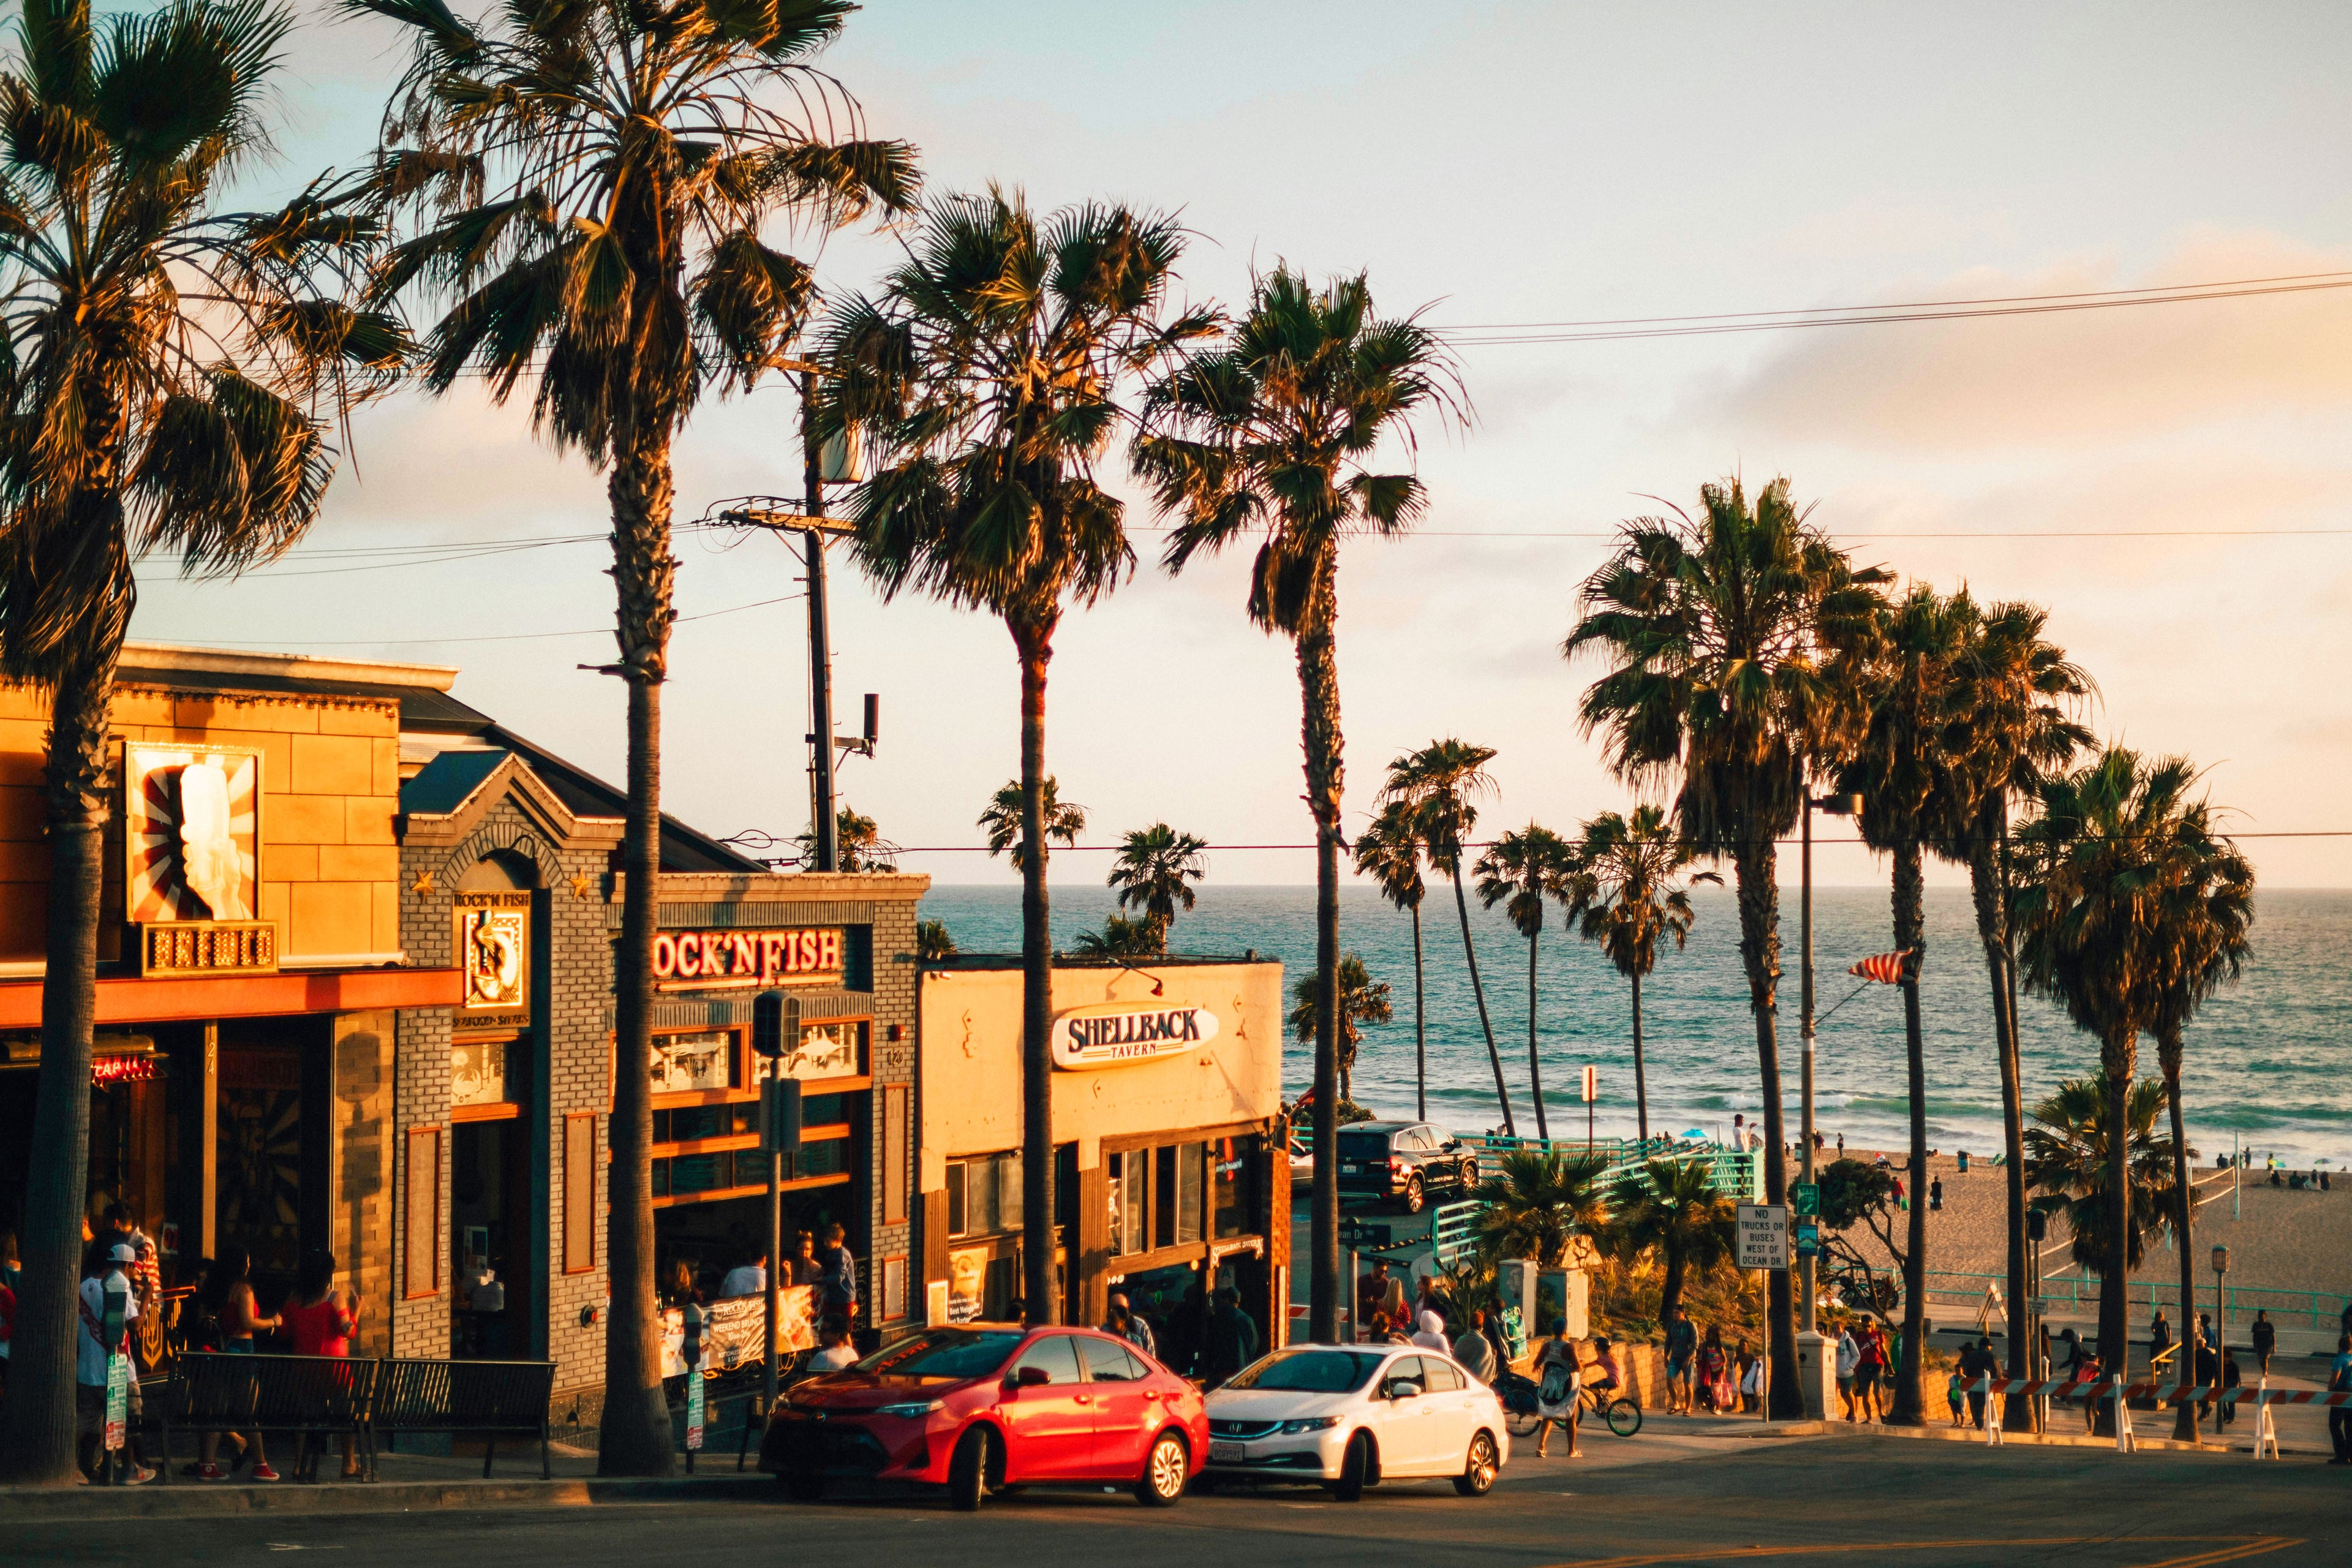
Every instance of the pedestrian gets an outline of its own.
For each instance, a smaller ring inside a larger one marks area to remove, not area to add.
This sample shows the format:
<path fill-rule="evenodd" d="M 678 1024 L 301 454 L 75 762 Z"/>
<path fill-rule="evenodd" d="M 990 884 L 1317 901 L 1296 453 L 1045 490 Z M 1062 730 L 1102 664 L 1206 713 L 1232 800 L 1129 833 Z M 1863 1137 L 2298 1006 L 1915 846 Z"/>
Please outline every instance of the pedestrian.
<path fill-rule="evenodd" d="M 1861 1327 L 1860 1352 L 1854 1376 L 1857 1399 L 1862 1411 L 1862 1421 L 1875 1423 L 1881 1420 L 1879 1392 L 1880 1382 L 1887 1368 L 1887 1347 L 1879 1324 L 1874 1319 L 1865 1318 Z"/>
<path fill-rule="evenodd" d="M 2228 1396 L 2230 1391 L 2241 1387 L 2242 1383 L 2242 1372 L 2233 1353 L 2225 1345 L 2221 1352 L 2221 1362 L 2219 1383 L 2218 1424 L 2223 1427 L 2234 1421 L 2237 1402 Z"/>
<path fill-rule="evenodd" d="M 2352 1464 L 2352 1404 L 2329 1406 L 2328 1429 L 2334 1454 L 2329 1464 Z M 2326 1388 L 2333 1394 L 2352 1394 L 2352 1331 L 2339 1336 L 2336 1357 L 2331 1363 Z"/>
<path fill-rule="evenodd" d="M 1666 1393 L 1669 1413 L 1692 1414 L 1692 1381 L 1698 1340 L 1696 1329 L 1677 1305 L 1666 1313 L 1664 1350 L 1667 1366 Z"/>
<path fill-rule="evenodd" d="M 363 1304 L 356 1291 L 347 1294 L 333 1285 L 337 1264 L 332 1254 L 316 1247 L 304 1255 L 293 1299 L 281 1310 L 280 1317 L 295 1355 L 347 1358 Z M 352 1436 L 342 1437 L 343 1461 L 341 1479 L 357 1479 L 362 1472 L 355 1457 Z M 297 1476 L 303 1476 L 309 1455 L 309 1436 L 306 1433 L 297 1451 Z"/>
<path fill-rule="evenodd" d="M 1846 1142 L 1844 1134 L 1843 1131 L 1837 1135 L 1836 1145 L 1838 1157 L 1841 1161 L 1846 1157 Z"/>
<path fill-rule="evenodd" d="M 1451 1345 L 1444 1332 L 1445 1323 L 1443 1314 L 1433 1307 L 1423 1306 L 1414 1318 L 1414 1329 L 1409 1337 L 1413 1344 L 1443 1353 L 1451 1353 Z"/>
<path fill-rule="evenodd" d="M 767 1257 L 764 1251 L 754 1254 L 746 1249 L 740 1261 L 723 1277 L 717 1297 L 722 1300 L 764 1296 L 767 1289 Z"/>
<path fill-rule="evenodd" d="M 858 1307 L 855 1258 L 845 1243 L 845 1231 L 839 1223 L 825 1226 L 823 1243 L 813 1255 L 822 1272 L 816 1289 L 818 1310 L 841 1317 L 854 1325 Z"/>
<path fill-rule="evenodd" d="M 1944 1195 L 1940 1176 L 1931 1178 L 1929 1188 L 1929 1212 L 1938 1212 L 1942 1211 Z"/>
<path fill-rule="evenodd" d="M 1967 1150 L 1958 1150 L 1956 1155 L 1958 1174 L 1963 1178 L 1969 1173 L 1969 1155 Z"/>
<path fill-rule="evenodd" d="M 1562 1316 L 1553 1319 L 1550 1334 L 1538 1350 L 1535 1363 L 1538 1423 L 1537 1458 L 1545 1458 L 1552 1428 L 1557 1426 L 1567 1431 L 1568 1458 L 1580 1458 L 1578 1444 L 1581 1371 L 1576 1346 L 1566 1337 L 1567 1319 Z"/>
<path fill-rule="evenodd" d="M 1391 1277 L 1390 1262 L 1384 1258 L 1376 1258 L 1369 1273 L 1360 1278 L 1357 1289 L 1358 1320 L 1368 1326 L 1376 1313 L 1383 1315 L 1392 1322 L 1402 1316 L 1405 1306 L 1402 1281 Z"/>
<path fill-rule="evenodd" d="M 1227 1284 L 1216 1289 L 1207 1321 L 1199 1373 L 1205 1388 L 1219 1387 L 1257 1360 L 1262 1341 L 1255 1320 L 1241 1307 L 1236 1289 Z M 1440 1348 L 1445 1348 L 1441 1336 Z"/>
<path fill-rule="evenodd" d="M 1950 1423 L 1956 1429 L 1964 1425 L 1962 1413 L 1964 1402 L 1963 1375 L 1956 1367 L 1948 1376 L 1947 1394 Z"/>
<path fill-rule="evenodd" d="M 1852 1424 L 1855 1418 L 1855 1376 L 1861 1350 L 1850 1321 L 1840 1327 L 1835 1355 L 1835 1369 L 1837 1388 L 1843 1405 L 1843 1418 Z"/>
<path fill-rule="evenodd" d="M 1470 1375 L 1482 1384 L 1491 1386 L 1496 1377 L 1498 1360 L 1486 1329 L 1486 1314 L 1484 1310 L 1473 1308 L 1469 1315 L 1469 1328 L 1453 1342 L 1452 1353 Z"/>
<path fill-rule="evenodd" d="M 2152 1373 L 2161 1369 L 2162 1358 L 2173 1344 L 2173 1330 L 2161 1309 L 2158 1308 L 2153 1314 L 2150 1326 L 2150 1365 Z"/>
<path fill-rule="evenodd" d="M 2258 1310 L 2256 1319 L 2250 1330 L 2252 1346 L 2257 1361 L 2259 1375 L 2267 1378 L 2270 1367 L 2270 1363 L 2275 1348 L 2275 1328 L 2267 1319 L 2266 1310 Z"/>
<path fill-rule="evenodd" d="M 1977 1383 L 2000 1375 L 1999 1361 L 1992 1352 L 1989 1336 L 1980 1336 L 1976 1342 L 1964 1348 L 1958 1363 L 1964 1381 L 1968 1384 L 1967 1400 L 1972 1423 L 1978 1430 L 1985 1429 L 1990 1391 L 1975 1388 Z"/>
<path fill-rule="evenodd" d="M 241 1245 L 226 1244 L 206 1275 L 205 1283 L 197 1299 L 201 1314 L 211 1318 L 219 1354 L 253 1355 L 255 1333 L 280 1327 L 278 1317 L 260 1318 L 250 1279 L 251 1256 Z M 215 1461 L 219 1434 L 207 1433 L 202 1437 L 196 1479 L 205 1481 L 224 1480 L 250 1458 L 254 1480 L 272 1483 L 281 1477 L 267 1461 L 262 1434 L 257 1428 L 247 1435 L 232 1432 L 226 1435 L 242 1444 L 227 1473 Z"/>
<path fill-rule="evenodd" d="M 1750 1352 L 1747 1340 L 1743 1338 L 1738 1342 L 1737 1355 L 1739 1370 L 1740 1407 L 1743 1412 L 1753 1414 L 1760 1408 L 1763 1390 L 1762 1383 L 1764 1365 L 1761 1355 Z"/>
<path fill-rule="evenodd" d="M 2080 1385 L 2087 1435 L 2095 1431 L 2096 1415 L 2102 1394 L 2099 1385 L 2103 1379 L 2102 1364 L 2095 1346 L 2078 1338 L 2074 1347 L 2076 1354 L 2071 1380 Z"/>
<path fill-rule="evenodd" d="M 110 1359 L 116 1353 L 128 1359 L 141 1307 L 131 1272 L 136 1266 L 137 1251 L 128 1241 L 101 1241 L 88 1247 L 79 1289 L 77 1348 L 76 1429 L 83 1474 L 95 1481 L 110 1461 L 102 1444 L 109 1400 Z M 130 1373 L 126 1415 L 129 1432 L 135 1435 L 143 1414 L 135 1368 Z M 109 1292 L 118 1292 L 123 1300 L 123 1317 L 119 1333 L 110 1335 L 105 1323 Z M 134 1455 L 124 1484 L 139 1485 L 154 1479 L 154 1471 L 138 1463 Z"/>
<path fill-rule="evenodd" d="M 1902 1179 L 1899 1174 L 1892 1177 L 1892 1197 L 1897 1212 L 1905 1212 L 1907 1208 L 1906 1191 Z"/>
<path fill-rule="evenodd" d="M 816 1238 L 807 1230 L 795 1231 L 789 1259 L 789 1269 L 782 1282 L 786 1285 L 815 1287 L 823 1282 L 824 1270 L 815 1258 Z"/>
<path fill-rule="evenodd" d="M 1154 1337 L 1148 1321 L 1133 1311 L 1128 1296 L 1123 1292 L 1112 1292 L 1108 1300 L 1108 1317 L 1102 1326 L 1105 1331 L 1116 1334 L 1148 1355 L 1158 1356 Z"/>
<path fill-rule="evenodd" d="M 1728 1355 L 1722 1342 L 1720 1324 L 1710 1324 L 1698 1352 L 1696 1368 L 1696 1383 L 1700 1396 L 1706 1401 L 1712 1412 L 1728 1413 L 1732 1396 Z"/>
<path fill-rule="evenodd" d="M 858 1358 L 851 1341 L 847 1320 L 836 1315 L 829 1315 L 823 1320 L 818 1330 L 819 1347 L 812 1355 L 808 1364 L 812 1373 L 818 1373 L 844 1370 L 855 1365 Z"/>

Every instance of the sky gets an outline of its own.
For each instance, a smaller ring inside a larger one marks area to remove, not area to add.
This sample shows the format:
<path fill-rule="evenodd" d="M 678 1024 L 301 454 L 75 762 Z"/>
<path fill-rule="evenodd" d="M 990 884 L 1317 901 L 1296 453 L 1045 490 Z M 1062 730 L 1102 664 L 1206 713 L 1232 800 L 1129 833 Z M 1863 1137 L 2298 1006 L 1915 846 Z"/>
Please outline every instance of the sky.
<path fill-rule="evenodd" d="M 871 132 L 915 142 L 934 192 L 1018 185 L 1038 207 L 1102 196 L 1179 213 L 1190 232 L 1184 296 L 1231 304 L 1277 258 L 1315 274 L 1367 272 L 1381 309 L 1444 326 L 1640 317 L 2105 289 L 2352 269 L 2352 13 L 2339 6 L 1354 4 L 879 3 L 857 16 L 824 63 L 862 102 Z M 1467 425 L 1427 421 L 1385 464 L 1415 464 L 1433 500 L 1419 537 L 1348 546 L 1339 633 L 1352 831 L 1396 754 L 1449 734 L 1497 748 L 1486 826 L 1574 823 L 1631 802 L 1574 718 L 1594 667 L 1562 662 L 1578 584 L 1605 558 L 1608 531 L 1726 474 L 1782 476 L 1857 559 L 1943 588 L 2048 605 L 2051 635 L 2097 679 L 2102 738 L 2194 759 L 2241 832 L 2352 831 L 2352 289 L 2056 315 L 1460 351 Z M 469 384 L 438 402 L 409 395 L 367 408 L 310 542 L 240 583 L 189 586 L 149 567 L 132 636 L 457 666 L 458 696 L 608 778 L 622 776 L 624 699 L 618 681 L 576 668 L 612 658 L 602 477 L 532 437 L 525 399 L 501 409 Z M 1223 846 L 1306 845 L 1293 658 L 1244 618 L 1245 550 L 1170 578 L 1158 569 L 1159 520 L 1134 500 L 1135 576 L 1062 629 L 1051 674 L 1047 763 L 1100 843 L 1160 819 Z M 840 727 L 880 693 L 881 746 L 843 768 L 842 796 L 942 882 L 1010 879 L 974 846 L 976 813 L 1017 767 L 1017 667 L 1001 625 L 909 597 L 886 605 L 837 551 L 830 571 Z M 798 566 L 779 540 L 683 537 L 663 766 L 667 809 L 712 834 L 806 826 L 806 670 Z M 389 29 L 310 5 L 287 53 L 278 159 L 247 184 L 271 199 L 365 154 L 403 57 Z M 681 521 L 736 495 L 797 490 L 796 399 L 780 387 L 704 407 L 676 453 Z M 2266 886 L 2352 886 L 2351 836 L 2247 838 Z M 897 252 L 889 234 L 784 235 L 836 297 L 867 287 Z M 1310 882 L 1309 851 L 1219 850 L 1219 882 Z M 1834 845 L 1818 852 L 1824 883 L 1883 882 L 1884 861 Z M 497 553 L 347 552 L 556 539 Z M 1056 879 L 1098 879 L 1104 855 L 1059 856 Z M 1130 494 L 1116 448 L 1102 474 Z"/>

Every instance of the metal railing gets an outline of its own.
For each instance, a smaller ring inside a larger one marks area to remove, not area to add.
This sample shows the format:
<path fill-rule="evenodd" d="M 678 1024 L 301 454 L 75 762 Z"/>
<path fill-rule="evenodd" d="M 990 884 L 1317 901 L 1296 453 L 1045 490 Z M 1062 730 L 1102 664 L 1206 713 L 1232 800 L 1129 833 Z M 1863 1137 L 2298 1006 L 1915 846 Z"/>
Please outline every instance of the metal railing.
<path fill-rule="evenodd" d="M 1433 1211 L 1431 1235 L 1432 1252 L 1439 1264 L 1450 1266 L 1470 1249 L 1475 1241 L 1478 1215 L 1484 1205 L 1474 1200 L 1440 1205 Z"/>
<path fill-rule="evenodd" d="M 2267 1311 L 2274 1323 L 2323 1330 L 2337 1325 L 2352 1298 L 2336 1292 L 2226 1284 L 2224 1293 L 2227 1313 L 2233 1323 L 2251 1320 L 2256 1310 Z M 2100 1281 L 2093 1277 L 2065 1276 L 2042 1279 L 2042 1293 L 2053 1315 L 2095 1314 L 2100 1301 Z M 1972 1304 L 1983 1299 L 1986 1284 L 2005 1288 L 2005 1274 L 1931 1269 L 1925 1271 L 1928 1299 L 1964 1300 Z M 2151 1316 L 2158 1307 L 2179 1310 L 2179 1281 L 2136 1279 L 2126 1282 L 2126 1301 L 2136 1316 Z M 2200 1289 L 2196 1310 L 2210 1310 L 2210 1297 Z M 1937 1280 L 1966 1282 L 1958 1286 L 1937 1286 Z"/>

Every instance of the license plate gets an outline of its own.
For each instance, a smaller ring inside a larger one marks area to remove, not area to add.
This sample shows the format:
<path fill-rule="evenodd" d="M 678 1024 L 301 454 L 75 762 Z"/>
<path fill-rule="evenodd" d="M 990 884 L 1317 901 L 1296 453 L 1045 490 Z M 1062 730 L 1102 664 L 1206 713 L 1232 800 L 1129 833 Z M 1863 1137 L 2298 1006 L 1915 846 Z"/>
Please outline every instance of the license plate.
<path fill-rule="evenodd" d="M 1358 1173 L 1360 1169 L 1359 1165 L 1343 1163 L 1341 1169 L 1343 1173 Z"/>
<path fill-rule="evenodd" d="M 1235 1442 L 1213 1442 L 1210 1446 L 1210 1458 L 1212 1463 L 1237 1463 L 1245 1461 L 1247 1450 L 1245 1444 Z"/>

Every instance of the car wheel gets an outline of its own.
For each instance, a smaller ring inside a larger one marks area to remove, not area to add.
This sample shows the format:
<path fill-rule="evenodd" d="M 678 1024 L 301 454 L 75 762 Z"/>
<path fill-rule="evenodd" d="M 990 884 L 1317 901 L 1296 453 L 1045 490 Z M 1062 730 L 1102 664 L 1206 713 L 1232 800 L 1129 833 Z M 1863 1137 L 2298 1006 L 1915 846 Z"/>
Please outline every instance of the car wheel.
<path fill-rule="evenodd" d="M 1142 1504 L 1154 1507 L 1172 1507 L 1181 1497 L 1188 1479 L 1189 1458 L 1184 1444 L 1173 1432 L 1162 1434 L 1150 1447 L 1144 1473 L 1137 1484 L 1136 1494 Z"/>
<path fill-rule="evenodd" d="M 801 1472 L 783 1472 L 778 1476 L 789 1498 L 797 1502 L 815 1502 L 823 1500 L 826 1493 L 826 1481 L 822 1475 Z"/>
<path fill-rule="evenodd" d="M 952 1508 L 961 1512 L 977 1510 L 987 1492 L 986 1479 L 989 1463 L 989 1429 L 977 1426 L 966 1433 L 952 1454 L 948 1475 L 948 1497 Z"/>
<path fill-rule="evenodd" d="M 1351 1439 L 1344 1455 L 1339 1478 L 1328 1485 L 1330 1495 L 1339 1501 L 1353 1502 L 1360 1499 L 1369 1481 L 1372 1464 L 1372 1448 L 1370 1435 L 1360 1430 Z"/>
<path fill-rule="evenodd" d="M 1497 1477 L 1499 1466 L 1497 1447 L 1491 1434 L 1482 1430 L 1475 1436 L 1470 1445 L 1463 1473 L 1454 1479 L 1454 1487 L 1459 1494 L 1467 1497 L 1481 1497 L 1492 1489 Z"/>
<path fill-rule="evenodd" d="M 1460 1168 L 1463 1191 L 1466 1194 L 1475 1189 L 1481 1180 L 1478 1161 L 1474 1157 L 1465 1161 Z"/>
<path fill-rule="evenodd" d="M 1402 1200 L 1402 1212 L 1410 1215 L 1421 1213 L 1425 1201 L 1423 1179 L 1418 1173 L 1409 1178 Z"/>

